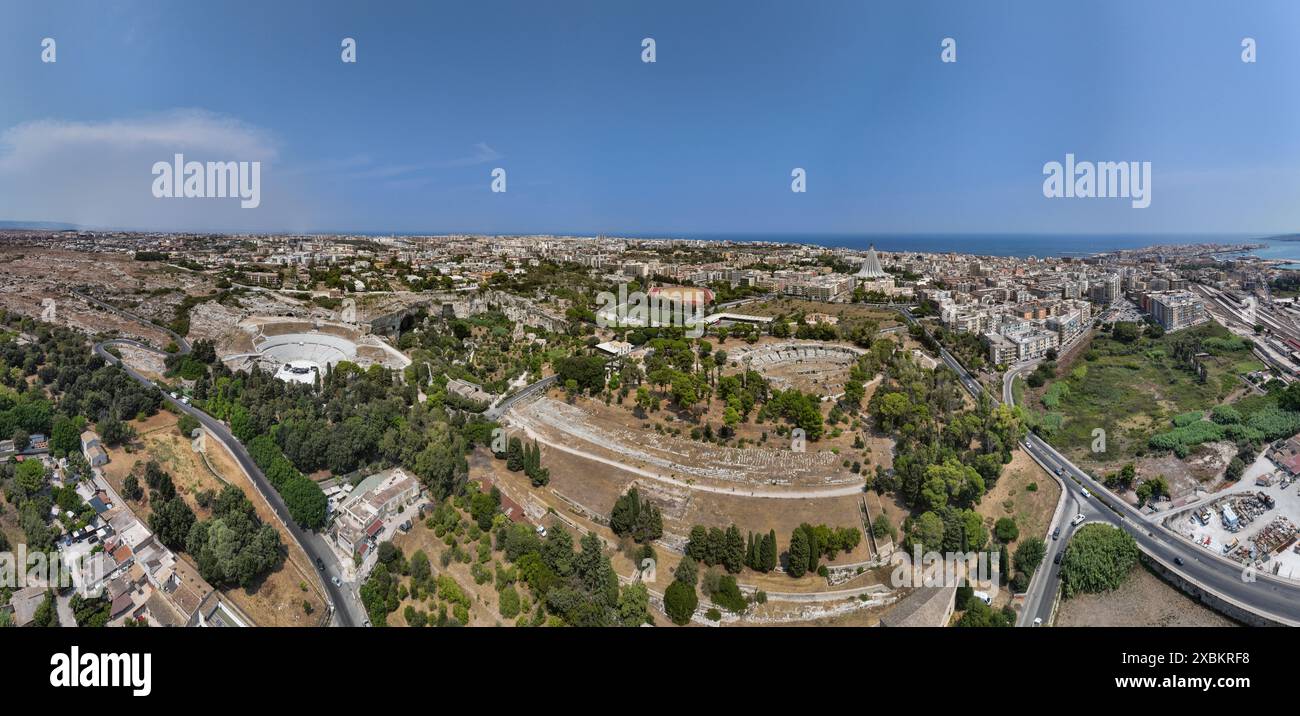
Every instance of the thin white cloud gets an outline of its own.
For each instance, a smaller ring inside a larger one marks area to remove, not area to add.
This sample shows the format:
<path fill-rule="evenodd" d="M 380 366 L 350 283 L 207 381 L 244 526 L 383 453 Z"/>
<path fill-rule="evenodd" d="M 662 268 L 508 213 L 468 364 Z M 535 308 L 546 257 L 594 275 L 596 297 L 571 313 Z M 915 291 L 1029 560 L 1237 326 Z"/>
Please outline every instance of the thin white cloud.
<path fill-rule="evenodd" d="M 414 173 L 435 170 L 475 166 L 502 159 L 502 155 L 483 141 L 473 145 L 473 152 L 469 155 L 453 159 L 429 162 L 374 166 L 364 170 L 352 173 L 348 176 L 357 179 L 390 179 Z"/>
<path fill-rule="evenodd" d="M 94 121 L 38 120 L 17 125 L 0 132 L 0 218 L 21 220 L 47 219 L 87 225 L 150 228 L 238 229 L 280 225 L 294 221 L 302 212 L 287 183 L 277 179 L 273 169 L 279 158 L 279 144 L 271 133 L 233 117 L 196 109 L 180 109 L 141 117 Z M 261 162 L 263 204 L 257 209 L 240 209 L 238 202 L 215 199 L 171 200 L 152 197 L 153 163 L 170 160 L 179 152 L 188 160 Z"/>

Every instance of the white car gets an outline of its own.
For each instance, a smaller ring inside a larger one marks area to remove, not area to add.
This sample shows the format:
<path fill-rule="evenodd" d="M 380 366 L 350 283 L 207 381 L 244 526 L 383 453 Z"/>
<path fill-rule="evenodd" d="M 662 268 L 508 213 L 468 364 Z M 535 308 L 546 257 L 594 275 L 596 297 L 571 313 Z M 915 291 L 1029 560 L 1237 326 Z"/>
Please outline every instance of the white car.
<path fill-rule="evenodd" d="M 1086 488 L 1082 488 L 1081 491 L 1082 497 L 1086 498 L 1090 497 L 1090 493 Z"/>
<path fill-rule="evenodd" d="M 1079 525 L 1085 520 L 1085 516 L 1081 513 L 1079 513 L 1073 519 L 1071 524 L 1075 526 Z"/>
<path fill-rule="evenodd" d="M 1032 625 L 1035 627 L 1041 627 L 1043 622 L 1041 617 L 1036 617 L 1033 621 Z"/>

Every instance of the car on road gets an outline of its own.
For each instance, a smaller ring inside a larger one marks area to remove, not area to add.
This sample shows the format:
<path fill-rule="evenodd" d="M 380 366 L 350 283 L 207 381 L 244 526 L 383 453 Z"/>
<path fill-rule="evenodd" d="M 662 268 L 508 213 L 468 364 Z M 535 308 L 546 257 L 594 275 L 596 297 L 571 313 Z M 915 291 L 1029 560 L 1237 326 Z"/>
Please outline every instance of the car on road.
<path fill-rule="evenodd" d="M 1058 477 L 1063 475 L 1063 471 L 1060 467 L 1056 467 L 1054 471 L 1055 473 Z"/>
<path fill-rule="evenodd" d="M 323 560 L 319 557 L 316 557 L 315 562 L 317 567 L 319 571 L 324 571 L 325 567 Z"/>
<path fill-rule="evenodd" d="M 1060 533 L 1060 527 L 1059 526 L 1054 529 L 1052 534 L 1052 538 L 1054 541 L 1059 539 Z"/>
<path fill-rule="evenodd" d="M 1080 513 L 1073 518 L 1071 524 L 1076 526 L 1082 523 L 1086 519 L 1084 514 Z"/>
<path fill-rule="evenodd" d="M 1185 564 L 1184 560 L 1180 557 L 1176 557 L 1175 556 L 1174 561 L 1176 565 L 1182 566 Z"/>
<path fill-rule="evenodd" d="M 1063 552 L 1057 552 L 1053 559 L 1053 563 L 1057 565 L 1061 563 Z"/>
<path fill-rule="evenodd" d="M 1091 496 L 1089 491 L 1085 488 L 1081 488 L 1081 493 L 1082 497 L 1087 498 Z"/>
<path fill-rule="evenodd" d="M 331 581 L 335 587 L 341 587 L 341 581 L 337 575 L 331 575 Z"/>
<path fill-rule="evenodd" d="M 1031 624 L 1035 627 L 1041 627 L 1043 622 L 1041 617 L 1036 617 Z"/>

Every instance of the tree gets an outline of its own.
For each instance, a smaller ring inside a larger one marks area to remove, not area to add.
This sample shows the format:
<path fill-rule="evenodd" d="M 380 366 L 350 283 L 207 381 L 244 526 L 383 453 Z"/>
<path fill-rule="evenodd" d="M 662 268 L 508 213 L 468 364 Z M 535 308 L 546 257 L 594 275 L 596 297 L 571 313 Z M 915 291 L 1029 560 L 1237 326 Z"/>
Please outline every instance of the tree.
<path fill-rule="evenodd" d="M 149 518 L 149 526 L 158 536 L 160 541 L 169 548 L 177 550 L 184 548 L 191 528 L 195 521 L 195 516 L 187 504 L 179 497 L 175 496 L 155 507 Z"/>
<path fill-rule="evenodd" d="M 129 425 L 113 416 L 99 424 L 100 433 L 104 443 L 112 448 L 125 444 L 135 437 L 135 430 Z"/>
<path fill-rule="evenodd" d="M 426 553 L 422 550 L 416 550 L 409 560 L 408 567 L 413 585 L 423 585 L 431 576 L 431 569 L 430 562 Z"/>
<path fill-rule="evenodd" d="M 693 589 L 697 585 L 698 575 L 698 564 L 696 560 L 689 555 L 685 555 L 679 563 L 674 573 L 675 580 L 686 584 Z"/>
<path fill-rule="evenodd" d="M 494 486 L 490 492 L 476 492 L 470 498 L 470 509 L 471 515 L 480 529 L 485 531 L 491 529 L 493 521 L 500 505 L 500 493 Z"/>
<path fill-rule="evenodd" d="M 47 589 L 45 598 L 34 612 L 32 626 L 39 627 L 57 627 L 61 626 L 56 606 L 55 597 L 53 590 Z"/>
<path fill-rule="evenodd" d="M 507 467 L 510 471 L 515 472 L 523 470 L 523 444 L 519 437 L 511 437 L 508 442 L 506 455 Z"/>
<path fill-rule="evenodd" d="M 519 615 L 520 609 L 520 600 L 519 595 L 514 586 L 508 585 L 501 590 L 499 594 L 499 613 L 503 618 L 512 619 Z"/>
<path fill-rule="evenodd" d="M 50 439 L 50 449 L 57 456 L 80 451 L 80 431 L 75 421 L 65 416 L 60 415 L 54 421 Z"/>
<path fill-rule="evenodd" d="M 1067 598 L 1077 593 L 1106 591 L 1117 588 L 1124 580 L 1138 560 L 1138 550 L 1135 540 L 1124 531 L 1106 524 L 1094 523 L 1082 526 L 1071 539 L 1061 563 L 1061 577 Z"/>
<path fill-rule="evenodd" d="M 1046 549 L 1044 541 L 1040 538 L 1030 537 L 1021 542 L 1017 547 L 1014 556 L 1014 562 L 1015 568 L 1031 577 L 1044 558 Z"/>
<path fill-rule="evenodd" d="M 1009 543 L 1016 540 L 1019 534 L 1018 526 L 1013 518 L 1009 517 L 1002 517 L 997 520 L 995 524 L 994 531 L 999 541 L 1005 543 Z"/>
<path fill-rule="evenodd" d="M 802 577 L 806 572 L 808 568 L 811 550 L 806 531 L 796 528 L 792 535 L 788 555 L 787 573 L 792 577 L 797 578 Z"/>
<path fill-rule="evenodd" d="M 624 626 L 633 627 L 652 622 L 649 610 L 649 597 L 646 585 L 642 582 L 636 582 L 623 588 L 619 598 L 618 609 L 621 622 Z"/>
<path fill-rule="evenodd" d="M 128 474 L 124 480 L 122 494 L 124 498 L 135 501 L 139 501 L 143 496 L 143 490 L 139 484 L 138 480 L 134 474 Z"/>
<path fill-rule="evenodd" d="M 25 500 L 38 494 L 47 486 L 46 477 L 46 471 L 41 461 L 37 460 L 25 460 L 14 470 L 15 484 L 20 491 L 19 500 Z"/>
<path fill-rule="evenodd" d="M 611 513 L 610 522 L 611 529 L 619 536 L 630 535 L 638 544 L 662 538 L 662 518 L 659 508 L 648 502 L 642 502 L 638 490 L 634 487 L 618 498 Z"/>
<path fill-rule="evenodd" d="M 740 572 L 744 565 L 745 558 L 744 543 L 737 526 L 733 522 L 726 532 L 723 559 L 723 563 L 727 571 L 734 574 Z"/>
<path fill-rule="evenodd" d="M 1009 627 L 1014 625 L 1015 619 L 1015 613 L 1007 608 L 996 612 L 988 605 L 980 599 L 973 597 L 967 600 L 964 613 L 955 625 L 961 627 Z"/>
<path fill-rule="evenodd" d="M 685 548 L 685 553 L 698 562 L 706 562 L 707 550 L 708 532 L 706 528 L 701 525 L 693 525 L 690 531 L 687 544 Z"/>
<path fill-rule="evenodd" d="M 770 572 L 777 566 L 778 556 L 776 537 L 774 530 L 770 530 L 767 536 L 764 536 L 760 551 L 761 572 Z"/>
<path fill-rule="evenodd" d="M 675 581 L 666 589 L 664 598 L 665 612 L 674 623 L 680 626 L 688 623 L 698 606 L 698 597 L 694 588 L 680 581 Z"/>

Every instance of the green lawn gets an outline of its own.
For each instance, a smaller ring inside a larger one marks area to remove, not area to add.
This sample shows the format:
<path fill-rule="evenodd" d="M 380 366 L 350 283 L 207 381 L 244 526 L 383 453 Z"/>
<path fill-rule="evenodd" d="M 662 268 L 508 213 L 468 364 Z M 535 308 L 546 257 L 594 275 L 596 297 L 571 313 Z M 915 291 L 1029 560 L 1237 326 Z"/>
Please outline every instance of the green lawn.
<path fill-rule="evenodd" d="M 1025 405 L 1050 441 L 1059 448 L 1078 455 L 1088 454 L 1096 427 L 1106 431 L 1106 454 L 1098 457 L 1105 461 L 1129 459 L 1146 450 L 1150 436 L 1173 429 L 1172 418 L 1181 413 L 1207 411 L 1224 401 L 1241 383 L 1237 375 L 1264 367 L 1253 356 L 1248 345 L 1235 338 L 1218 323 L 1211 323 L 1153 339 L 1144 336 L 1128 344 L 1102 334 L 1098 335 L 1087 352 L 1074 363 L 1066 374 L 1035 391 L 1026 391 Z M 1178 343 L 1195 343 L 1196 351 L 1210 354 L 1201 358 L 1208 371 L 1204 382 L 1174 359 Z"/>

